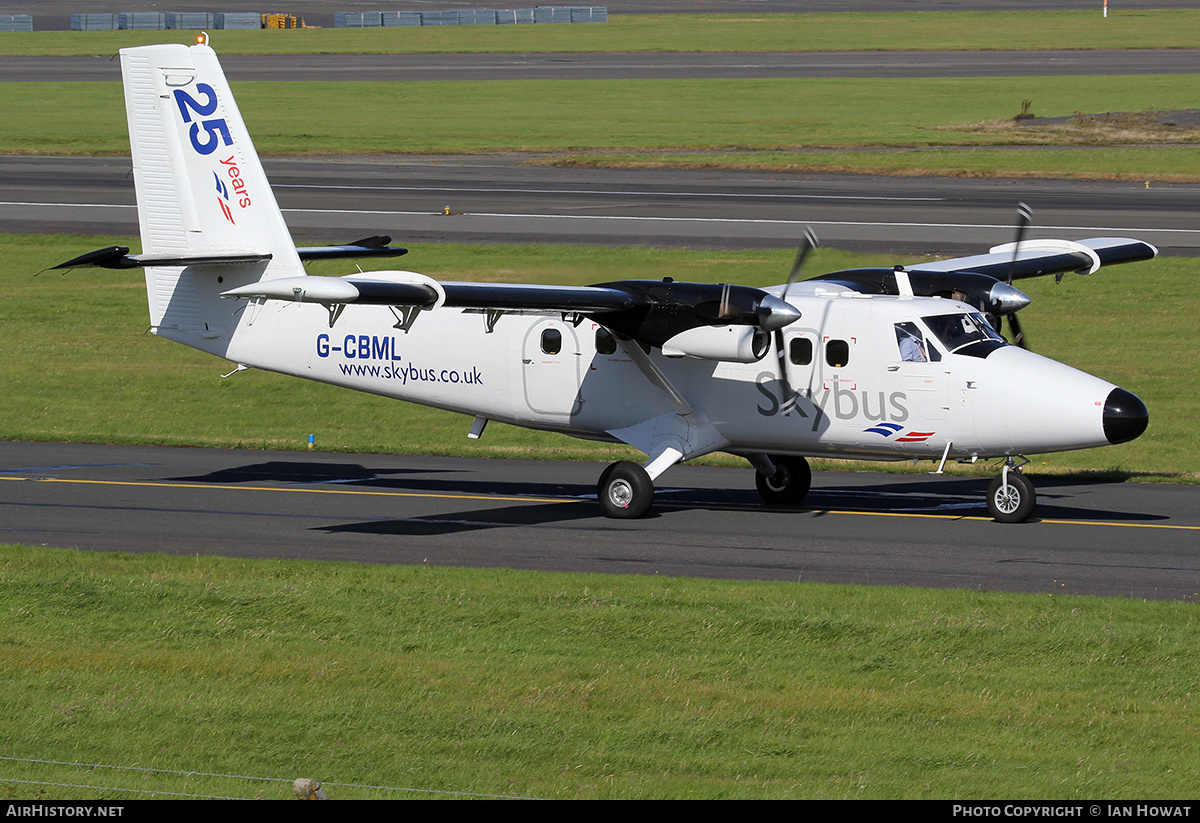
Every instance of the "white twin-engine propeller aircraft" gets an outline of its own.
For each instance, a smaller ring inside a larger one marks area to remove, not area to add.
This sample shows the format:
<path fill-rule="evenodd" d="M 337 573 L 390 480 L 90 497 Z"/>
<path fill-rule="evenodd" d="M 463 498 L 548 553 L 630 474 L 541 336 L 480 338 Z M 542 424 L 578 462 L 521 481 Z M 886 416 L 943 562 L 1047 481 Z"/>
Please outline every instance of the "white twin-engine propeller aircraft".
<path fill-rule="evenodd" d="M 479 437 L 488 420 L 634 446 L 649 457 L 644 465 L 619 461 L 601 473 L 598 502 L 609 517 L 636 518 L 648 512 L 658 476 L 679 462 L 720 450 L 743 456 L 757 469 L 758 491 L 770 503 L 798 503 L 810 489 L 809 456 L 883 460 L 919 458 L 939 461 L 1002 458 L 1005 464 L 988 491 L 987 508 L 996 521 L 1020 522 L 1031 516 L 1036 492 L 1019 470 L 1024 454 L 1088 448 L 1133 440 L 1147 427 L 1147 407 L 1129 391 L 1006 342 L 995 330 L 1006 315 L 1017 343 L 1021 336 L 1015 313 L 1030 301 L 1011 281 L 1039 275 L 1094 272 L 1104 265 L 1151 259 L 1158 250 L 1141 241 L 1119 238 L 1020 242 L 1028 213 L 1020 222 L 1016 241 L 981 255 L 893 269 L 855 269 L 795 282 L 808 242 L 786 284 L 768 288 L 687 282 L 626 280 L 585 287 L 447 282 L 406 271 L 380 271 L 336 277 L 306 276 L 303 261 L 339 257 L 387 257 L 405 253 L 381 236 L 338 247 L 295 247 L 213 50 L 201 45 L 159 45 L 120 51 L 143 252 L 115 246 L 82 256 L 60 266 L 145 267 L 153 332 L 233 362 L 472 415 L 470 437 Z"/>

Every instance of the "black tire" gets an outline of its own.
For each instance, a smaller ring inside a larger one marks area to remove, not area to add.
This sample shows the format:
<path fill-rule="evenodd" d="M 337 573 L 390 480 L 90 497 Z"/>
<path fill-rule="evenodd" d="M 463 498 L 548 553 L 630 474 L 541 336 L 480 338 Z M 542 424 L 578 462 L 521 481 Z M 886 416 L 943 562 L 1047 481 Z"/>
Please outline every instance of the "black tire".
<path fill-rule="evenodd" d="M 622 460 L 607 467 L 600 477 L 598 484 L 598 498 L 603 512 L 607 517 L 621 519 L 635 519 L 643 517 L 649 509 L 653 501 L 654 489 L 653 482 L 644 468 L 637 464 Z"/>
<path fill-rule="evenodd" d="M 766 502 L 774 504 L 795 504 L 804 500 L 811 487 L 811 469 L 806 459 L 802 457 L 777 457 L 771 456 L 771 460 L 777 471 L 772 477 L 766 477 L 760 473 L 756 473 L 756 484 L 759 494 Z"/>
<path fill-rule="evenodd" d="M 1003 477 L 996 477 L 989 486 L 987 497 L 987 507 L 989 515 L 997 522 L 1006 523 L 1024 523 L 1032 514 L 1036 505 L 1036 492 L 1031 481 L 1018 472 L 1010 470 L 1007 474 L 1007 490 L 1005 490 Z"/>

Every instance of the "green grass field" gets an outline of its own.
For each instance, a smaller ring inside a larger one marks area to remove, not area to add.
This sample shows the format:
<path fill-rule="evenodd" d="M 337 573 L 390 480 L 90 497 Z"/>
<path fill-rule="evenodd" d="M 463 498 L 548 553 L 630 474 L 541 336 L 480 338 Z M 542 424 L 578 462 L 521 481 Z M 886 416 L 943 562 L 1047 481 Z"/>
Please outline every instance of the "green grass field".
<path fill-rule="evenodd" d="M 1172 110 L 1195 105 L 1195 78 L 1189 74 L 1160 76 L 880 80 L 862 79 L 655 80 L 420 82 L 397 84 L 373 82 L 237 83 L 235 89 L 247 124 L 261 154 L 383 154 L 512 151 L 552 154 L 550 163 L 751 167 L 785 170 L 835 170 L 1062 176 L 1112 176 L 1157 180 L 1200 180 L 1200 146 L 1160 143 L 1153 134 L 1130 145 L 1106 145 L 1103 136 L 1086 146 L 1047 148 L 1041 136 L 1003 130 L 976 130 L 975 124 L 1014 117 L 1029 98 L 1040 116 L 1070 115 L 1074 112 Z M 6 83 L 0 102 L 0 154 L 128 154 L 128 141 L 119 83 L 93 83 L 82 96 L 77 85 L 50 83 Z"/>
<path fill-rule="evenodd" d="M 0 784 L 7 798 L 128 800 L 143 795 L 85 785 L 208 796 L 287 798 L 295 777 L 324 780 L 333 799 L 437 797 L 370 786 L 541 798 L 836 799 L 1186 799 L 1193 796 L 1200 771 L 1192 719 L 1197 712 L 1199 635 L 1193 603 L 784 583 L 766 583 L 143 556 L 0 547 L 0 617 L 3 621 Z M 138 767 L 136 772 L 25 762 L 25 758 Z M 273 782 L 213 777 L 213 773 L 271 778 Z"/>

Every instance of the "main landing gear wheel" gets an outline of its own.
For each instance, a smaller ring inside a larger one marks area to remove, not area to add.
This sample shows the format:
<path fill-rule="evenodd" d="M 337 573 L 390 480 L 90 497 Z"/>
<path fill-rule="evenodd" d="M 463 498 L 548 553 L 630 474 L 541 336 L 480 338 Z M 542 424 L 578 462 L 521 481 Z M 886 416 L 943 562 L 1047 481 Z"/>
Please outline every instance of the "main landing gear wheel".
<path fill-rule="evenodd" d="M 760 472 L 756 474 L 756 484 L 759 494 L 766 502 L 774 504 L 793 504 L 801 502 L 807 495 L 811 486 L 811 469 L 806 459 L 802 457 L 779 457 L 771 456 L 771 461 L 777 470 L 773 476 L 767 477 Z"/>
<path fill-rule="evenodd" d="M 637 464 L 625 460 L 608 466 L 601 475 L 598 484 L 598 499 L 606 517 L 622 519 L 636 519 L 644 516 L 652 504 L 654 492 L 653 482 L 644 468 Z"/>
<path fill-rule="evenodd" d="M 1031 481 L 1015 470 L 1008 470 L 1007 475 L 1007 488 L 1003 476 L 995 478 L 989 486 L 987 496 L 987 507 L 989 515 L 997 522 L 1008 523 L 1018 523 L 1026 521 L 1032 514 L 1036 504 L 1036 492 Z"/>

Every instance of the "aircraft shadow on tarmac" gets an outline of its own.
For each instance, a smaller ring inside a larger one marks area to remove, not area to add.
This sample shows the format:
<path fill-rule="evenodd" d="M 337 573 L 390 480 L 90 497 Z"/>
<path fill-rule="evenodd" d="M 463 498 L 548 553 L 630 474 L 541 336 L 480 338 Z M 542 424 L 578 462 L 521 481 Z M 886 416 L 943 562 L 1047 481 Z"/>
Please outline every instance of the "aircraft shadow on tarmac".
<path fill-rule="evenodd" d="M 267 461 L 222 469 L 203 475 L 172 478 L 176 481 L 219 484 L 254 483 L 276 483 L 292 485 L 305 485 L 325 483 L 369 482 L 380 480 L 380 474 L 395 475 L 420 472 L 414 469 L 401 469 L 397 468 L 375 469 L 352 463 L 305 462 L 297 461 Z"/>
<path fill-rule="evenodd" d="M 178 481 L 216 484 L 271 483 L 286 486 L 302 486 L 330 484 L 364 487 L 382 491 L 512 497 L 554 497 L 571 498 L 591 495 L 595 499 L 595 489 L 571 484 L 519 481 L 471 480 L 471 470 L 445 467 L 429 468 L 403 468 L 391 467 L 374 469 L 353 463 L 341 463 L 290 461 L 268 461 L 223 469 L 203 475 L 173 478 Z M 406 480 L 402 477 L 416 475 L 421 479 Z M 446 475 L 445 479 L 429 475 Z"/>
<path fill-rule="evenodd" d="M 975 517 L 987 517 L 985 496 L 992 477 L 967 478 L 949 476 L 937 479 L 907 475 L 898 475 L 886 481 L 864 485 L 814 488 L 798 510 L 817 512 L 829 510 L 886 513 L 904 513 Z M 1165 521 L 1168 516 L 1082 504 L 1089 501 L 1088 489 L 1113 486 L 1112 481 L 1093 481 L 1065 478 L 1037 477 L 1036 482 L 1038 498 L 1037 508 L 1028 523 L 1050 520 L 1137 523 Z"/>
<path fill-rule="evenodd" d="M 222 485 L 264 483 L 298 486 L 335 484 L 382 491 L 506 498 L 528 498 L 528 502 L 509 499 L 487 506 L 414 517 L 382 517 L 361 522 L 314 527 L 317 531 L 419 536 L 518 526 L 551 525 L 590 520 L 589 528 L 628 528 L 602 517 L 595 500 L 595 488 L 589 484 L 483 480 L 473 480 L 470 469 L 446 468 L 372 468 L 353 462 L 268 461 L 226 468 L 205 475 L 175 478 L 181 481 Z M 873 483 L 814 488 L 801 507 L 767 506 L 747 484 L 747 488 L 674 488 L 667 486 L 658 490 L 649 517 L 656 518 L 671 510 L 714 510 L 818 516 L 839 512 L 942 515 L 975 518 L 986 516 L 984 497 L 990 478 L 933 478 L 898 475 Z M 1033 523 L 1043 520 L 1070 520 L 1088 522 L 1146 522 L 1166 520 L 1165 516 L 1078 505 L 1083 490 L 1112 484 L 1071 479 L 1038 478 L 1039 504 Z M 395 508 L 381 505 L 381 512 Z"/>

